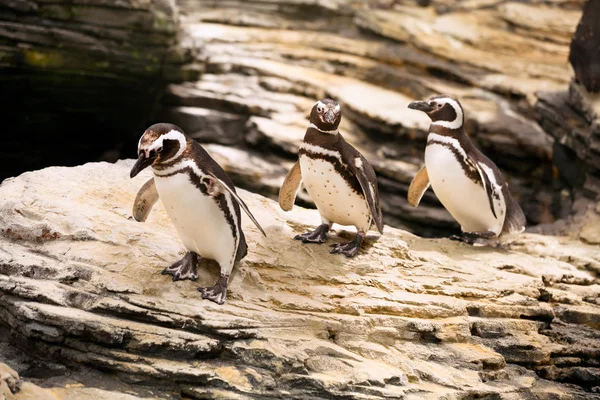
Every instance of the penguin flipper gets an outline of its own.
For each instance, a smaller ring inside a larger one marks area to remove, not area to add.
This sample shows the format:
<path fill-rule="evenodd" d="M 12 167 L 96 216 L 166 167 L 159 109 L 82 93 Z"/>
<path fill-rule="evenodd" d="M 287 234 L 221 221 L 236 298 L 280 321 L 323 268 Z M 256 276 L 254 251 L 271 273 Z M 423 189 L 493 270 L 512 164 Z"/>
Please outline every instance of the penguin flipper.
<path fill-rule="evenodd" d="M 526 218 L 519 204 L 512 196 L 509 191 L 508 187 L 508 183 L 505 183 L 503 189 L 506 201 L 506 215 L 502 231 L 503 234 L 521 233 L 525 230 L 526 224 Z"/>
<path fill-rule="evenodd" d="M 135 220 L 139 222 L 143 222 L 146 220 L 154 205 L 158 201 L 159 197 L 155 184 L 154 178 L 150 178 L 140 189 L 137 194 L 133 205 L 132 214 Z"/>
<path fill-rule="evenodd" d="M 208 173 L 216 182 L 220 187 L 226 190 L 244 211 L 259 230 L 265 237 L 267 236 L 265 232 L 253 215 L 245 203 L 233 189 L 228 186 L 225 182 L 220 179 L 213 173 Z"/>
<path fill-rule="evenodd" d="M 292 167 L 288 173 L 280 189 L 279 194 L 279 205 L 284 211 L 288 211 L 292 210 L 296 197 L 302 181 L 301 170 L 300 165 L 298 160 Z"/>
<path fill-rule="evenodd" d="M 506 182 L 499 182 L 493 170 L 480 162 L 475 162 L 475 166 L 479 174 L 482 181 L 482 185 L 487 195 L 491 211 L 497 220 L 500 213 L 500 217 L 504 218 L 504 213 L 506 210 L 506 200 L 504 195 L 502 192 L 502 185 Z M 502 209 L 504 203 L 504 210 Z"/>
<path fill-rule="evenodd" d="M 426 166 L 423 166 L 417 173 L 411 182 L 408 191 L 407 199 L 409 204 L 415 207 L 418 206 L 424 194 L 430 186 L 430 182 L 427 171 Z"/>
<path fill-rule="evenodd" d="M 375 172 L 364 156 L 354 149 L 356 153 L 354 159 L 344 159 L 346 164 L 357 178 L 367 202 L 374 222 L 378 230 L 382 235 L 383 231 L 383 220 L 381 208 L 379 204 L 379 198 Z M 341 154 L 343 158 L 346 158 L 345 154 Z"/>

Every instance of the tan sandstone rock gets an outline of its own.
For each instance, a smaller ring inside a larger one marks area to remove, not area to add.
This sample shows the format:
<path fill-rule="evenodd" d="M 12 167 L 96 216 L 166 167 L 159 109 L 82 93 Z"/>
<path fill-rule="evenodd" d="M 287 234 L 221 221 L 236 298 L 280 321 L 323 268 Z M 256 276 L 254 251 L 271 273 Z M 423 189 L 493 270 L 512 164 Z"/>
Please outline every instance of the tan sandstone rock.
<path fill-rule="evenodd" d="M 537 374 L 571 381 L 583 376 L 578 383 L 589 390 L 598 376 L 592 362 L 600 351 L 597 329 L 600 313 L 598 280 L 592 270 L 600 264 L 599 248 L 568 239 L 527 234 L 511 239 L 501 247 L 473 247 L 443 239 L 426 240 L 386 225 L 383 237 L 371 233 L 358 257 L 351 259 L 329 254 L 327 245 L 303 245 L 292 237 L 319 222 L 318 212 L 297 207 L 285 214 L 274 201 L 245 191 L 239 192 L 267 232 L 265 239 L 244 216 L 242 221 L 249 243 L 249 254 L 234 270 L 228 302 L 222 306 L 202 300 L 195 288 L 213 282 L 219 270 L 214 263 L 201 264 L 199 281 L 172 282 L 159 271 L 183 254 L 183 247 L 159 202 L 145 223 L 137 223 L 130 217 L 133 198 L 150 172 L 129 180 L 130 160 L 113 164 L 97 163 L 74 168 L 48 168 L 5 181 L 0 188 L 0 319 L 36 352 L 68 364 L 73 363 L 111 371 L 145 385 L 174 385 L 181 393 L 194 398 L 246 398 L 253 396 L 296 398 L 462 398 L 469 396 L 584 398 L 593 395 L 578 388 L 540 379 Z M 338 226 L 329 243 L 346 240 L 350 235 Z"/>

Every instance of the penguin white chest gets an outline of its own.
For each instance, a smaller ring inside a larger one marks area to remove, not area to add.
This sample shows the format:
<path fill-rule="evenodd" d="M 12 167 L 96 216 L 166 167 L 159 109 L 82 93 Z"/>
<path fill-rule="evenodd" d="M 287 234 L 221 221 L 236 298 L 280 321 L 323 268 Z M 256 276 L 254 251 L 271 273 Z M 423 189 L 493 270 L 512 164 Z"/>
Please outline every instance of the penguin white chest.
<path fill-rule="evenodd" d="M 440 144 L 428 143 L 425 152 L 425 163 L 432 188 L 439 200 L 460 225 L 464 232 L 493 232 L 497 235 L 502 231 L 504 212 L 501 218 L 496 218 L 491 209 L 490 202 L 485 189 L 480 185 L 472 180 L 465 172 L 460 162 L 449 148 Z"/>
<path fill-rule="evenodd" d="M 343 176 L 339 174 L 331 163 L 324 160 L 312 158 L 302 153 L 299 159 L 304 186 L 315 203 L 322 217 L 331 222 L 343 225 L 352 225 L 365 232 L 370 228 L 372 218 L 365 197 L 355 192 L 345 180 Z"/>
<path fill-rule="evenodd" d="M 195 252 L 203 257 L 216 260 L 220 265 L 229 265 L 235 257 L 237 241 L 226 218 L 224 213 L 213 198 L 202 193 L 200 189 L 192 183 L 187 173 L 179 173 L 166 177 L 155 176 L 156 187 L 161 200 L 186 249 Z"/>

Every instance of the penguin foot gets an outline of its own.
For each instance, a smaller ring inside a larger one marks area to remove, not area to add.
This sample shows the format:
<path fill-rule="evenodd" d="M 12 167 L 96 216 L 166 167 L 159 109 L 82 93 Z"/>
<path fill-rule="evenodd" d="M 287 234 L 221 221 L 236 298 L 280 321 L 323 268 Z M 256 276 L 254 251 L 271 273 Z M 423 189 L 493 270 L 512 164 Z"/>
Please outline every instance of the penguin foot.
<path fill-rule="evenodd" d="M 351 242 L 335 244 L 331 245 L 332 249 L 330 251 L 331 254 L 342 254 L 348 257 L 353 257 L 357 255 L 364 238 L 365 234 L 364 232 L 358 232 L 354 239 Z"/>
<path fill-rule="evenodd" d="M 182 259 L 174 263 L 170 266 L 164 269 L 161 273 L 163 275 L 172 275 L 173 282 L 187 279 L 194 280 L 198 279 L 197 269 L 197 265 L 201 258 L 199 255 L 193 252 L 188 252 Z"/>
<path fill-rule="evenodd" d="M 325 242 L 327 239 L 327 235 L 330 228 L 329 224 L 321 224 L 313 231 L 307 232 L 303 234 L 300 234 L 294 237 L 295 240 L 300 240 L 304 243 L 316 243 L 320 244 Z"/>
<path fill-rule="evenodd" d="M 449 237 L 450 240 L 454 240 L 463 242 L 472 245 L 476 243 L 478 239 L 489 239 L 493 238 L 497 236 L 494 232 L 487 231 L 485 232 L 464 232 L 460 235 L 453 235 Z"/>
<path fill-rule="evenodd" d="M 229 276 L 221 274 L 218 280 L 213 287 L 201 287 L 197 289 L 202 295 L 202 298 L 209 300 L 221 305 L 225 303 L 227 292 L 227 288 Z"/>

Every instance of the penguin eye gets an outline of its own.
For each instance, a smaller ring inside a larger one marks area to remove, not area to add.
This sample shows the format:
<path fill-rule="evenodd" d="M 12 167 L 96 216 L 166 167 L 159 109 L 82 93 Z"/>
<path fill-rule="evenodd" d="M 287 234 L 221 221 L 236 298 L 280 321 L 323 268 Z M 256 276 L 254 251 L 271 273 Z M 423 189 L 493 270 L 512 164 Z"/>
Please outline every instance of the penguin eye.
<path fill-rule="evenodd" d="M 323 112 L 323 109 L 320 105 L 317 109 L 318 112 L 321 113 Z"/>
<path fill-rule="evenodd" d="M 441 108 L 442 106 L 441 102 L 440 104 L 439 102 L 437 105 L 437 108 Z"/>
<path fill-rule="evenodd" d="M 161 147 L 157 148 L 156 151 L 157 153 L 161 153 L 163 149 L 162 145 Z"/>

